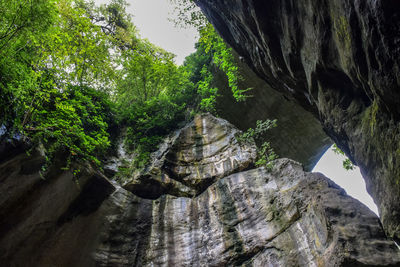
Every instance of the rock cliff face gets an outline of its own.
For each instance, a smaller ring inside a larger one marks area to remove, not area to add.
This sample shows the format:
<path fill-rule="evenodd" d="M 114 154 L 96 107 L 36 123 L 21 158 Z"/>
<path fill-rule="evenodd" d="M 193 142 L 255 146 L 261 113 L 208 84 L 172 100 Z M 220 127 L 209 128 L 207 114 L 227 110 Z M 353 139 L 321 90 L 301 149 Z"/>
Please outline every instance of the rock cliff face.
<path fill-rule="evenodd" d="M 258 0 L 195 0 L 223 37 L 245 60 L 259 76 L 269 83 L 271 87 L 283 93 L 306 109 L 313 113 L 321 122 L 326 132 L 362 171 L 369 191 L 377 203 L 384 227 L 388 234 L 400 241 L 400 125 L 400 72 L 399 68 L 400 52 L 400 2 L 395 0 L 326 0 L 322 1 L 310 0 L 303 1 L 285 0 L 262 1 Z"/>
<path fill-rule="evenodd" d="M 156 198 L 166 193 L 178 196 L 192 197 L 198 195 L 218 179 L 226 176 L 229 174 L 253 167 L 256 155 L 256 148 L 254 144 L 239 144 L 236 137 L 241 132 L 225 120 L 218 119 L 210 115 L 197 116 L 194 121 L 182 129 L 177 131 L 161 145 L 161 149 L 154 154 L 152 164 L 140 175 L 127 182 L 124 187 L 138 195 L 148 198 Z"/>
<path fill-rule="evenodd" d="M 243 79 L 238 84 L 240 88 L 253 88 L 249 93 L 253 96 L 242 102 L 238 102 L 234 99 L 225 74 L 217 69 L 214 72 L 214 84 L 219 90 L 220 97 L 217 98 L 216 107 L 219 116 L 227 120 L 237 127 L 243 130 L 250 128 L 254 128 L 257 120 L 277 119 L 278 123 L 277 127 L 268 131 L 265 135 L 265 139 L 269 141 L 277 154 L 281 157 L 290 158 L 303 164 L 305 170 L 311 171 L 315 165 L 332 143 L 331 139 L 327 136 L 318 120 L 310 113 L 297 104 L 285 98 L 284 94 L 272 89 L 270 85 L 256 75 L 245 63 L 241 62 L 237 54 L 234 52 L 234 57 L 238 66 L 239 73 Z"/>
<path fill-rule="evenodd" d="M 204 115 L 176 133 L 154 157 L 153 167 L 158 166 L 150 178 L 147 171 L 143 175 L 156 181 L 157 186 L 165 188 L 182 188 L 174 184 L 168 187 L 172 178 L 196 193 L 189 199 L 184 191 L 165 191 L 155 200 L 140 197 L 109 181 L 105 177 L 88 167 L 84 168 L 77 182 L 69 172 L 51 171 L 43 181 L 38 172 L 42 158 L 39 154 L 31 156 L 20 154 L 0 163 L 0 262 L 6 266 L 98 266 L 369 266 L 400 266 L 400 250 L 385 235 L 378 219 L 371 211 L 321 174 L 304 172 L 299 164 L 291 160 L 281 159 L 276 161 L 272 170 L 261 168 L 241 170 L 253 166 L 243 158 L 254 155 L 254 145 L 240 147 L 235 140 L 235 129 L 226 122 Z M 135 178 L 136 185 L 142 183 L 145 189 L 148 185 L 143 178 Z M 198 187 L 205 177 L 213 177 L 212 182 Z M 216 150 L 208 147 L 211 143 L 217 143 Z M 168 174 L 170 179 L 161 179 Z M 207 172 L 215 175 L 204 176 Z"/>

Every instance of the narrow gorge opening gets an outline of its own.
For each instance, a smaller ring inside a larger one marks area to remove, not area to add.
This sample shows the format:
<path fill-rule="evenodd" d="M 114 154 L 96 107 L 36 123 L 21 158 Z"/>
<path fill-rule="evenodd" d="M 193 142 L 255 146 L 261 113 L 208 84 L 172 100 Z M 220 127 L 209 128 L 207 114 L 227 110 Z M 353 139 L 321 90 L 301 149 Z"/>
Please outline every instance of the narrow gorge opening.
<path fill-rule="evenodd" d="M 186 28 L 177 27 L 174 23 L 176 13 L 172 4 L 169 0 L 131 0 L 128 9 L 133 16 L 133 21 L 138 28 L 141 36 L 148 39 L 153 43 L 177 55 L 176 64 L 182 64 L 186 56 L 195 51 L 194 46 L 198 38 L 198 34 L 195 28 L 188 27 Z M 360 201 L 370 208 L 373 212 L 379 216 L 377 208 L 373 200 L 366 190 L 365 182 L 361 176 L 358 166 L 353 170 L 345 170 L 341 164 L 346 157 L 333 152 L 333 147 L 330 147 L 321 157 L 311 171 L 321 172 L 340 186 L 344 188 L 348 194 Z M 97 3 L 107 3 L 107 0 L 96 0 Z M 279 132 L 279 125 L 277 130 Z"/>
<path fill-rule="evenodd" d="M 379 216 L 378 210 L 371 196 L 367 193 L 365 182 L 361 175 L 360 171 L 358 167 L 356 167 L 352 170 L 346 170 L 343 166 L 343 161 L 347 159 L 345 156 L 335 153 L 332 145 L 324 154 L 320 159 L 313 169 L 313 172 L 320 172 L 346 190 L 347 194 L 357 199 L 368 207 L 376 214 Z"/>
<path fill-rule="evenodd" d="M 400 249 L 395 242 L 400 240 L 400 120 L 392 112 L 396 111 L 400 51 L 396 46 L 400 41 L 400 27 L 394 1 L 377 0 L 364 2 L 343 0 L 319 1 L 261 0 L 1 0 L 0 6 L 0 169 L 0 263 L 9 266 L 83 266 L 163 266 L 201 267 L 206 266 L 271 266 L 288 267 L 311 266 L 400 266 Z M 351 164 L 342 151 L 359 165 L 365 178 Z M 379 208 L 380 218 L 374 202 L 366 191 L 366 183 Z"/>

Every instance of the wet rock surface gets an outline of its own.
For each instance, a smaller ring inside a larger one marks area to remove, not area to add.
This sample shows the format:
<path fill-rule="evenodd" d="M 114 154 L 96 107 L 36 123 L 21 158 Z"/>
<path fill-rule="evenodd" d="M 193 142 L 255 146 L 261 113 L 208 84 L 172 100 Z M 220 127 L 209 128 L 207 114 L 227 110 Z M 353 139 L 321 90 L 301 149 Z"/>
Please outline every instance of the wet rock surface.
<path fill-rule="evenodd" d="M 43 180 L 35 169 L 21 173 L 21 166 L 40 156 L 21 154 L 0 164 L 0 263 L 6 266 L 98 266 L 306 266 L 400 266 L 400 251 L 392 241 L 387 239 L 378 218 L 365 206 L 349 196 L 339 187 L 321 174 L 304 172 L 300 164 L 288 159 L 277 159 L 272 170 L 261 168 L 247 170 L 235 169 L 225 169 L 215 173 L 216 181 L 192 198 L 164 194 L 155 200 L 142 198 L 124 189 L 89 167 L 82 169 L 81 178 L 77 182 L 70 172 L 52 171 Z M 227 122 L 221 126 L 221 132 L 215 130 L 213 125 L 222 122 L 206 114 L 195 121 L 200 127 L 190 124 L 181 131 L 183 144 L 187 144 L 190 136 L 199 129 L 207 129 L 202 135 L 204 140 L 221 140 L 235 134 Z M 186 158 L 193 158 L 193 150 L 174 149 L 182 142 L 175 142 L 169 149 L 161 148 L 159 152 L 168 156 L 160 163 L 173 162 L 175 173 L 191 171 L 191 165 L 182 165 L 183 169 L 177 168 Z M 202 153 L 213 157 L 198 158 L 196 162 L 206 162 L 205 166 L 214 166 L 207 159 L 220 157 L 223 162 L 232 157 L 237 159 L 241 157 L 238 153 L 247 153 L 252 150 L 232 150 L 226 148 L 217 153 Z M 198 176 L 192 175 L 194 185 L 200 181 Z M 210 142 L 202 142 L 206 152 Z M 206 135 L 209 129 L 213 129 L 210 136 Z"/>
<path fill-rule="evenodd" d="M 305 1 L 281 0 L 264 1 L 254 0 L 235 0 L 229 1 L 195 0 L 226 41 L 231 45 L 253 70 L 273 88 L 311 112 L 319 119 L 325 131 L 340 148 L 359 166 L 364 177 L 369 191 L 377 203 L 386 232 L 395 239 L 400 240 L 400 123 L 400 72 L 399 68 L 400 52 L 400 4 L 397 0 L 361 1 L 340 0 L 324 1 L 309 0 Z"/>

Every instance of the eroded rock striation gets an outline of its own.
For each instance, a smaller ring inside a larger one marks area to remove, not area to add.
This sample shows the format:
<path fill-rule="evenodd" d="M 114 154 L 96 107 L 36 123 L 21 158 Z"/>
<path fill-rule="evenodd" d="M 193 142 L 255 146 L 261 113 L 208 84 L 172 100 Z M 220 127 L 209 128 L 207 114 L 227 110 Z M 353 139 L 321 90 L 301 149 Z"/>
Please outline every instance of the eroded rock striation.
<path fill-rule="evenodd" d="M 102 266 L 307 266 L 400 266 L 400 251 L 392 241 L 387 239 L 378 218 L 366 206 L 346 195 L 345 191 L 321 174 L 304 172 L 300 164 L 288 159 L 275 160 L 273 169 L 254 168 L 250 159 L 254 160 L 254 144 L 240 147 L 235 139 L 237 130 L 226 122 L 208 115 L 201 115 L 180 131 L 176 132 L 154 156 L 154 162 L 148 170 L 159 166 L 149 179 L 157 180 L 158 186 L 171 183 L 163 176 L 178 177 L 183 185 L 196 193 L 189 198 L 184 191 L 166 191 L 156 199 L 140 197 L 110 181 L 106 177 L 87 166 L 81 166 L 82 172 L 78 181 L 71 173 L 53 169 L 43 178 L 38 174 L 43 158 L 39 153 L 28 157 L 24 152 L 0 163 L 0 262 L 6 266 Z M 204 178 L 214 177 L 211 184 L 199 186 Z M 148 185 L 142 178 L 136 181 L 137 187 L 141 182 L 146 193 Z"/>
<path fill-rule="evenodd" d="M 180 196 L 192 197 L 198 195 L 218 179 L 228 175 L 254 166 L 254 162 L 256 157 L 256 146 L 252 143 L 246 143 L 240 144 L 236 138 L 241 132 L 231 124 L 225 120 L 217 118 L 209 114 L 197 115 L 194 120 L 183 128 L 177 131 L 164 141 L 159 150 L 153 154 L 153 158 L 152 162 L 144 171 L 132 179 L 126 182 L 124 188 L 140 196 L 148 198 L 157 198 L 164 194 L 169 194 Z"/>
<path fill-rule="evenodd" d="M 110 218 L 111 231 L 102 234 L 103 238 L 94 258 L 102 266 L 194 266 L 397 266 L 400 262 L 400 252 L 392 241 L 387 240 L 377 217 L 364 205 L 346 195 L 344 191 L 321 174 L 305 173 L 299 164 L 287 159 L 276 160 L 274 169 L 270 172 L 263 168 L 255 169 L 234 174 L 219 180 L 196 198 L 178 197 L 167 195 L 152 201 L 138 198 L 121 189 L 115 194 L 119 196 L 113 204 L 120 207 Z"/>
<path fill-rule="evenodd" d="M 359 166 L 366 181 L 367 188 L 377 203 L 386 232 L 395 239 L 400 240 L 400 125 L 400 72 L 399 68 L 400 52 L 400 2 L 395 0 L 362 1 L 340 0 L 319 1 L 313 0 L 302 1 L 284 0 L 261 1 L 257 0 L 235 0 L 229 1 L 195 0 L 223 37 L 244 59 L 254 71 L 274 89 L 279 91 L 311 112 L 320 120 L 326 132 L 341 149 Z"/>

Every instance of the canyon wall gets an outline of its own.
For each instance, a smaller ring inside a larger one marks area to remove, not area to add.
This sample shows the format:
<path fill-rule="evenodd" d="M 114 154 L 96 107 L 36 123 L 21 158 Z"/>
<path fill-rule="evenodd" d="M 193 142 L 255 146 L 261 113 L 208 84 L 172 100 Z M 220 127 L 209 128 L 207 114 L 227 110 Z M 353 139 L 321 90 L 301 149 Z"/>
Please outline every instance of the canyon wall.
<path fill-rule="evenodd" d="M 367 190 L 373 197 L 377 204 L 385 230 L 393 238 L 400 241 L 400 138 L 399 122 L 400 114 L 400 72 L 399 68 L 400 52 L 400 2 L 395 0 L 331 0 L 315 1 L 273 0 L 269 1 L 251 0 L 196 0 L 196 2 L 221 35 L 256 73 L 274 89 L 282 93 L 288 98 L 313 114 L 319 120 L 328 136 L 359 166 L 367 185 Z"/>
<path fill-rule="evenodd" d="M 247 93 L 251 96 L 244 101 L 238 102 L 233 98 L 231 89 L 228 85 L 228 81 L 226 75 L 218 69 L 214 69 L 214 84 L 218 89 L 219 96 L 216 102 L 216 109 L 219 116 L 227 120 L 237 127 L 244 131 L 250 128 L 254 128 L 257 120 L 277 119 L 277 127 L 270 130 L 260 139 L 269 141 L 277 154 L 281 157 L 289 158 L 301 163 L 306 171 L 311 171 L 315 165 L 328 148 L 332 145 L 331 139 L 327 136 L 318 120 L 309 112 L 296 103 L 290 100 L 283 94 L 271 88 L 271 86 L 255 74 L 245 63 L 240 60 L 238 55 L 233 51 L 234 58 L 238 68 L 238 73 L 243 78 L 238 81 L 239 88 L 253 88 Z"/>
<path fill-rule="evenodd" d="M 378 217 L 360 202 L 346 195 L 345 191 L 321 174 L 305 172 L 300 164 L 288 159 L 277 159 L 271 169 L 254 167 L 255 145 L 251 142 L 239 143 L 236 138 L 240 132 L 227 122 L 206 114 L 196 117 L 194 121 L 171 135 L 154 155 L 152 164 L 138 176 L 126 178 L 124 188 L 88 166 L 76 166 L 82 170 L 77 178 L 69 171 L 64 171 L 54 167 L 42 177 L 39 173 L 44 158 L 38 153 L 18 153 L 0 162 L 0 263 L 7 266 L 235 266 L 400 266 L 400 251 L 392 240 L 387 239 Z"/>

